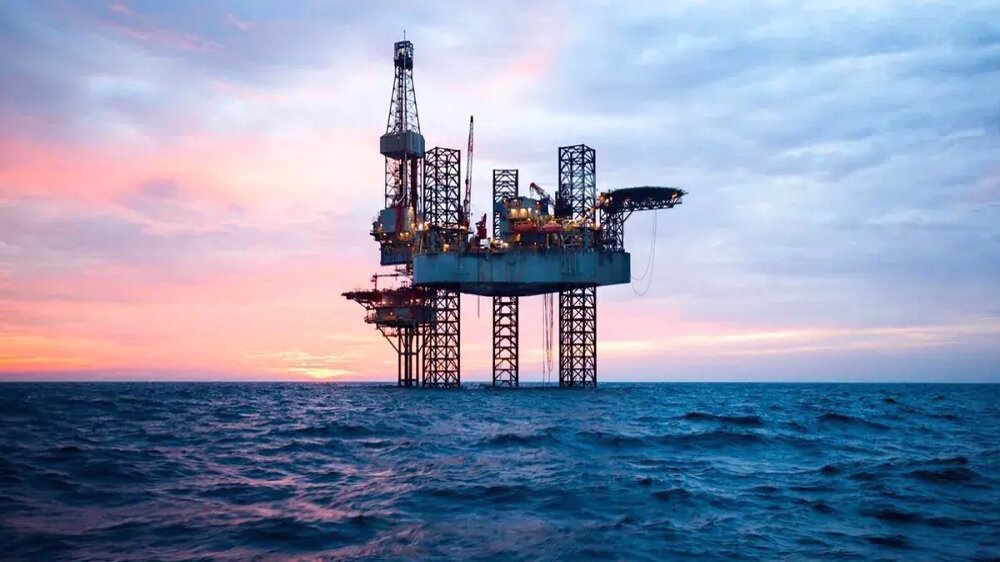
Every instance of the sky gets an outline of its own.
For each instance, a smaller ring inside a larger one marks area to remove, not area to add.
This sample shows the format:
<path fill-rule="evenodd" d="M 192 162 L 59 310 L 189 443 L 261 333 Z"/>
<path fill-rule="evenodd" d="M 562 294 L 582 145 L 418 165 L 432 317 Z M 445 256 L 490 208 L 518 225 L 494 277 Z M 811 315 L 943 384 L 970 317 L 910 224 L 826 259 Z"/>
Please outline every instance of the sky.
<path fill-rule="evenodd" d="M 405 36 L 415 44 L 415 88 L 426 145 L 465 148 L 468 115 L 476 115 L 473 212 L 486 212 L 493 168 L 519 168 L 522 180 L 555 190 L 558 146 L 585 143 L 597 149 L 598 190 L 637 185 L 677 185 L 689 192 L 682 206 L 631 218 L 624 237 L 638 281 L 598 290 L 599 380 L 874 381 L 1000 381 L 1000 4 L 994 1 L 638 2 L 447 2 L 75 1 L 0 2 L 0 380 L 261 380 L 395 380 L 395 354 L 341 292 L 365 286 L 378 264 L 377 246 L 367 234 L 385 188 L 377 138 L 384 130 L 392 83 L 392 43 Z M 490 375 L 491 304 L 487 298 L 463 297 L 463 380 L 487 380 Z M 522 299 L 521 381 L 542 381 L 542 297 Z"/>

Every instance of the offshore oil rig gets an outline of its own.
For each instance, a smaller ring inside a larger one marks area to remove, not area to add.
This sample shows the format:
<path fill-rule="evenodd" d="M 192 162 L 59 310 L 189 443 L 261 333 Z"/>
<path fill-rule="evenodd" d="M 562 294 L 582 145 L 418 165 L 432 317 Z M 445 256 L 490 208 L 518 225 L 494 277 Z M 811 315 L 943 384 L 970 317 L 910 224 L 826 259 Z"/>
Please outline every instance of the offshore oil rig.
<path fill-rule="evenodd" d="M 460 293 L 493 297 L 493 386 L 519 387 L 519 296 L 544 295 L 545 314 L 553 315 L 553 294 L 558 293 L 558 378 L 560 387 L 592 387 L 597 385 L 597 287 L 630 282 L 630 255 L 624 249 L 624 224 L 633 212 L 669 208 L 679 204 L 685 192 L 673 187 L 630 187 L 597 193 L 595 150 L 583 144 L 558 148 L 558 189 L 553 198 L 535 183 L 530 183 L 528 196 L 520 194 L 518 169 L 493 169 L 492 236 L 488 235 L 486 214 L 470 229 L 473 144 L 473 119 L 470 124 L 463 198 L 460 149 L 436 147 L 427 150 L 421 132 L 413 82 L 413 44 L 406 40 L 394 44 L 395 75 L 386 131 L 380 138 L 380 151 L 385 157 L 384 205 L 372 223 L 371 235 L 379 244 L 382 266 L 391 266 L 391 272 L 373 275 L 372 288 L 347 292 L 342 295 L 364 306 L 366 323 L 373 324 L 392 345 L 398 357 L 398 385 L 404 387 L 459 387 L 461 382 Z M 550 371 L 552 332 L 551 319 L 544 336 Z"/>

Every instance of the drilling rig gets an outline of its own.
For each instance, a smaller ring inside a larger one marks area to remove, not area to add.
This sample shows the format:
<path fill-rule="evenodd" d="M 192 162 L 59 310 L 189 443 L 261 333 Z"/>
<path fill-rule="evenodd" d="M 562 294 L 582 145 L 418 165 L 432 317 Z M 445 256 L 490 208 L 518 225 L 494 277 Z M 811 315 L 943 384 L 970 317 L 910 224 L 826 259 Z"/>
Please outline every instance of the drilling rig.
<path fill-rule="evenodd" d="M 397 353 L 399 387 L 460 387 L 460 294 L 493 297 L 493 386 L 517 388 L 520 384 L 518 321 L 521 297 L 558 294 L 559 387 L 595 387 L 597 383 L 597 287 L 630 282 L 630 254 L 624 250 L 624 225 L 633 212 L 671 208 L 682 203 L 685 192 L 677 187 L 632 187 L 596 192 L 596 150 L 583 144 L 558 148 L 558 188 L 554 199 L 533 182 L 527 196 L 520 195 L 518 169 L 493 169 L 493 231 L 488 237 L 485 214 L 470 233 L 473 141 L 473 120 L 470 116 L 464 199 L 461 192 L 461 157 L 460 150 L 440 147 L 425 150 L 413 84 L 413 44 L 404 40 L 393 45 L 395 75 L 386 131 L 380 138 L 380 150 L 385 158 L 384 206 L 373 221 L 371 234 L 379 245 L 381 265 L 393 268 L 391 273 L 372 276 L 373 288 L 346 292 L 343 296 L 364 306 L 365 321 L 378 329 Z M 395 280 L 395 286 L 380 289 L 377 282 L 385 277 Z"/>

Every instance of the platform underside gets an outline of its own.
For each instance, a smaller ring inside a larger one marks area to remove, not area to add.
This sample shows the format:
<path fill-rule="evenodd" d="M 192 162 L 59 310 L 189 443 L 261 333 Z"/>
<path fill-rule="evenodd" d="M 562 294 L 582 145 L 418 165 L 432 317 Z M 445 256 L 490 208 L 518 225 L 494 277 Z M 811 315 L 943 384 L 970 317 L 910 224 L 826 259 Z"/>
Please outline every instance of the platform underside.
<path fill-rule="evenodd" d="M 450 284 L 444 283 L 429 284 L 425 286 L 434 288 L 454 290 L 464 294 L 469 294 L 483 296 L 532 296 L 558 292 L 563 290 L 589 287 L 594 285 L 578 284 L 571 284 L 537 283 L 533 284 L 527 283 L 485 283 L 475 282 L 471 283 Z"/>
<path fill-rule="evenodd" d="M 449 252 L 420 254 L 413 257 L 413 284 L 420 286 L 456 290 L 462 293 L 486 296 L 527 296 L 558 292 L 564 290 L 629 283 L 630 257 L 628 253 L 590 250 L 554 250 L 544 251 L 489 253 L 467 253 Z"/>

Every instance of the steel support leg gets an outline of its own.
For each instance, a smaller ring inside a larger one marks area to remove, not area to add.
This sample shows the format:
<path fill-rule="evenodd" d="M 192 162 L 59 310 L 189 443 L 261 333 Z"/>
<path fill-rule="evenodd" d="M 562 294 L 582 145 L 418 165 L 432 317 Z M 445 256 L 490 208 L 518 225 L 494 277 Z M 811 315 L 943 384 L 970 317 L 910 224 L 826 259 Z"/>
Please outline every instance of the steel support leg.
<path fill-rule="evenodd" d="M 434 299 L 435 315 L 435 323 L 427 328 L 424 345 L 423 360 L 423 387 L 460 387 L 460 295 L 457 291 L 438 290 Z"/>
<path fill-rule="evenodd" d="M 596 287 L 562 291 L 559 295 L 559 383 L 561 387 L 584 387 L 597 386 L 596 354 L 597 331 L 596 314 Z"/>
<path fill-rule="evenodd" d="M 419 331 L 415 328 L 400 328 L 397 334 L 398 374 L 398 385 L 401 387 L 413 387 L 417 385 L 418 379 L 418 369 L 417 358 L 419 350 Z"/>
<path fill-rule="evenodd" d="M 493 301 L 493 386 L 519 387 L 518 342 L 518 296 L 494 296 Z"/>

